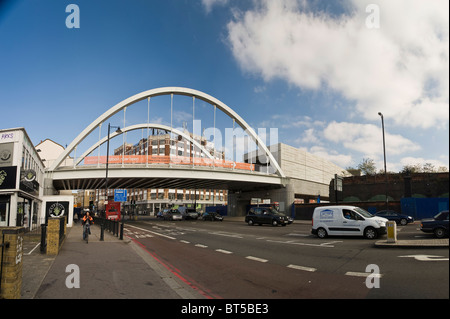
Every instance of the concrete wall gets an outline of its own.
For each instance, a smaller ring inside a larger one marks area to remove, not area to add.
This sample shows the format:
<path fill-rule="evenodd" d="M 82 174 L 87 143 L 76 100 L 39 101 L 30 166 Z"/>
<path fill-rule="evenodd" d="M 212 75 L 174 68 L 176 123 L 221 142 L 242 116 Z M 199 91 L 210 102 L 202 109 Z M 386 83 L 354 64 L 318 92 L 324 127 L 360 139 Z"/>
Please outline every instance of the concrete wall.
<path fill-rule="evenodd" d="M 275 156 L 279 162 L 281 167 L 286 175 L 290 178 L 328 185 L 334 177 L 334 174 L 342 175 L 347 173 L 344 169 L 325 159 L 314 155 L 303 150 L 284 144 L 280 143 L 277 145 L 278 151 Z"/>
<path fill-rule="evenodd" d="M 280 211 L 290 215 L 293 203 L 296 197 L 305 199 L 318 197 L 325 198 L 329 198 L 329 185 L 335 174 L 348 176 L 346 175 L 351 175 L 342 168 L 327 160 L 314 155 L 303 150 L 279 142 L 278 144 L 270 146 L 270 150 L 279 164 L 281 168 L 287 177 L 287 186 L 276 189 L 259 190 L 244 192 L 230 192 L 228 198 L 228 216 L 244 216 L 246 213 L 246 208 L 252 198 L 270 199 L 272 203 L 275 202 L 280 202 Z M 243 157 L 245 161 L 261 165 L 264 172 L 265 156 L 258 156 L 257 152 L 250 152 Z"/>

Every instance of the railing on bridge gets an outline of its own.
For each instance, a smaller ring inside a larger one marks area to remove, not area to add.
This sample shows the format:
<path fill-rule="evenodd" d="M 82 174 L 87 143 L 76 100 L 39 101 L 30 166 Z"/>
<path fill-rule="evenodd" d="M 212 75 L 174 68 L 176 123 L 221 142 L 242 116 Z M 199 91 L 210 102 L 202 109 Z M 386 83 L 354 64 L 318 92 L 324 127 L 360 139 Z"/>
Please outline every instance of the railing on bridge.
<path fill-rule="evenodd" d="M 193 157 L 173 156 L 168 156 L 132 155 L 110 155 L 108 161 L 109 164 L 160 164 L 188 165 L 225 168 L 242 170 L 255 171 L 255 164 L 245 163 L 215 159 Z M 93 165 L 106 164 L 107 156 L 93 156 L 91 157 L 85 157 L 84 161 L 84 165 Z"/>

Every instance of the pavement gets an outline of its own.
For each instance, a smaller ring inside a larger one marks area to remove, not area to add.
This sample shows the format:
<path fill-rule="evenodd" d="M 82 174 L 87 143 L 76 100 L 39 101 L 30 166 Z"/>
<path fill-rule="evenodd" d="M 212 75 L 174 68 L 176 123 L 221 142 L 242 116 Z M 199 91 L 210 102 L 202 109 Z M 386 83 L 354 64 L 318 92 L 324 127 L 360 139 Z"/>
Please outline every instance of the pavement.
<path fill-rule="evenodd" d="M 38 236 L 25 236 L 24 242 L 21 299 L 155 299 L 205 299 L 202 295 L 180 279 L 168 269 L 148 251 L 140 247 L 127 237 L 122 240 L 106 231 L 104 233 L 104 240 L 100 242 L 100 226 L 91 226 L 91 233 L 88 244 L 82 240 L 82 225 L 74 224 L 67 232 L 64 242 L 57 256 L 49 256 L 40 252 Z"/>
<path fill-rule="evenodd" d="M 108 232 L 104 231 L 104 240 L 100 241 L 100 227 L 95 225 L 91 227 L 91 234 L 88 244 L 82 240 L 82 225 L 74 224 L 72 228 L 67 228 L 66 238 L 57 256 L 49 256 L 40 252 L 40 235 L 27 234 L 24 239 L 23 252 L 23 258 L 22 299 L 129 299 L 205 299 L 203 295 L 177 276 L 150 252 L 127 237 L 122 240 Z M 389 243 L 384 239 L 375 242 L 375 246 L 381 248 L 422 248 L 449 247 L 449 239 L 430 239 L 399 240 L 395 243 Z M 243 217 L 225 217 L 225 221 L 243 221 Z M 310 223 L 310 221 L 296 221 L 295 223 Z"/>

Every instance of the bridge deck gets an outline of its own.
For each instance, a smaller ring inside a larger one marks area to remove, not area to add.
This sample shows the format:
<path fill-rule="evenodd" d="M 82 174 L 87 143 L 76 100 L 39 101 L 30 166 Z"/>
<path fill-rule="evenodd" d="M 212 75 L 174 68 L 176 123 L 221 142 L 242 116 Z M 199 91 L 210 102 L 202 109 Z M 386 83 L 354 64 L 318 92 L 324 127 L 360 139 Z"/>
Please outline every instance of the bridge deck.
<path fill-rule="evenodd" d="M 125 169 L 120 165 L 109 165 L 108 174 L 108 186 L 110 189 L 117 188 L 135 188 L 139 189 L 154 188 L 193 189 L 220 189 L 239 190 L 254 189 L 259 187 L 264 188 L 278 188 L 285 185 L 286 179 L 276 175 L 253 171 L 214 167 L 214 168 L 200 166 L 172 165 L 132 165 L 128 164 Z M 100 189 L 105 186 L 106 168 L 103 166 L 90 166 L 79 166 L 75 169 L 72 167 L 63 167 L 48 173 L 48 178 L 52 178 L 54 187 L 58 190 L 91 189 Z"/>

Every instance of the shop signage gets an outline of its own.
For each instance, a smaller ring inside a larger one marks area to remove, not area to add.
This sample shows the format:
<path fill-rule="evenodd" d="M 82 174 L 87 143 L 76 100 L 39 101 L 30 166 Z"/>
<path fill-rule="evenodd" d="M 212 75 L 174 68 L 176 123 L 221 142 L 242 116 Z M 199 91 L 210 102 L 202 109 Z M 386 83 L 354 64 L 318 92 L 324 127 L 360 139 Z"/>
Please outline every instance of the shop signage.
<path fill-rule="evenodd" d="M 39 193 L 39 184 L 36 180 L 36 173 L 33 169 L 29 169 L 27 170 L 21 170 L 20 182 L 20 186 L 19 188 L 24 191 L 31 194 L 38 195 Z"/>
<path fill-rule="evenodd" d="M 16 166 L 12 166 L 10 167 L 0 167 L 0 189 L 15 189 L 16 187 L 17 168 Z"/>
<path fill-rule="evenodd" d="M 2 167 L 11 166 L 13 161 L 14 143 L 3 143 L 1 144 L 0 145 L 0 167 Z"/>
<path fill-rule="evenodd" d="M 0 137 L 0 141 L 9 140 L 13 140 L 14 138 L 14 132 L 3 132 L 5 133 L 1 133 Z"/>
<path fill-rule="evenodd" d="M 69 202 L 67 201 L 61 201 L 59 202 L 47 202 L 46 205 L 46 216 L 47 218 L 52 217 L 56 217 L 67 216 L 68 214 Z"/>

